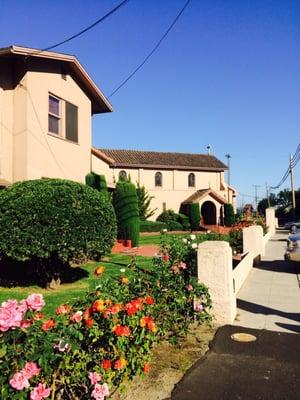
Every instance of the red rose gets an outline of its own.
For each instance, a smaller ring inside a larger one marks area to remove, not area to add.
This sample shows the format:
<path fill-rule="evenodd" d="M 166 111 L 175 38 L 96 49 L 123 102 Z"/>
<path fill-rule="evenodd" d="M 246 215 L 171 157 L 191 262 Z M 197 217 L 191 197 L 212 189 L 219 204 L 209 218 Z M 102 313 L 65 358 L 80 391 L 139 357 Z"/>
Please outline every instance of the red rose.
<path fill-rule="evenodd" d="M 118 325 L 114 327 L 112 331 L 118 336 L 129 336 L 131 332 L 129 327 L 127 326 Z"/>
<path fill-rule="evenodd" d="M 145 299 L 146 304 L 151 305 L 155 303 L 153 302 L 155 302 L 153 297 L 149 296 L 148 295 Z"/>
<path fill-rule="evenodd" d="M 42 324 L 42 329 L 45 331 L 47 331 L 53 328 L 54 326 L 55 328 L 56 322 L 52 319 L 50 319 L 46 321 Z"/>
<path fill-rule="evenodd" d="M 89 318 L 84 321 L 86 326 L 89 327 L 91 327 L 92 326 L 94 322 L 93 319 Z"/>
<path fill-rule="evenodd" d="M 108 359 L 104 359 L 102 362 L 102 367 L 106 370 L 111 368 L 111 361 Z"/>
<path fill-rule="evenodd" d="M 145 363 L 143 368 L 143 372 L 145 373 L 149 373 L 151 369 L 151 367 L 149 363 Z"/>

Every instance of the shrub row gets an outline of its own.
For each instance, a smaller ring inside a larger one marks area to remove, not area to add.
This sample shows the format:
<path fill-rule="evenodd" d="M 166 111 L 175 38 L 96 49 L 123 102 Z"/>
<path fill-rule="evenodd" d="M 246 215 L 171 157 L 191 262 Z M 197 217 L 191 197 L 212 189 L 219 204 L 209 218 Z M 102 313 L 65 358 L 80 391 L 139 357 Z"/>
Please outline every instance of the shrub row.
<path fill-rule="evenodd" d="M 140 232 L 160 232 L 164 229 L 167 229 L 167 224 L 163 223 L 164 222 L 155 221 L 141 220 L 140 223 Z"/>
<path fill-rule="evenodd" d="M 189 230 L 190 228 L 189 218 L 185 215 L 181 213 L 176 213 L 172 210 L 167 210 L 163 212 L 157 217 L 157 221 L 164 222 L 167 226 L 168 230 L 172 231 L 181 230 Z"/>

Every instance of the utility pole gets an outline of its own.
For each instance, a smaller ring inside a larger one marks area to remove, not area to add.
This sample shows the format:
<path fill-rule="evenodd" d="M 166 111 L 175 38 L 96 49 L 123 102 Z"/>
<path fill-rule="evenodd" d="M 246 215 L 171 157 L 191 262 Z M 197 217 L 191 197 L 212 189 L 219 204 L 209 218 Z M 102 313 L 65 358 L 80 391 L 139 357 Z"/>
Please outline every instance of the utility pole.
<path fill-rule="evenodd" d="M 208 155 L 211 155 L 211 147 L 212 147 L 209 143 L 207 146 L 207 151 Z"/>
<path fill-rule="evenodd" d="M 259 185 L 253 185 L 253 186 L 255 189 L 255 207 L 257 213 L 257 211 L 258 200 L 257 189 L 261 186 Z"/>
<path fill-rule="evenodd" d="M 228 176 L 228 186 L 230 186 L 230 162 L 231 156 L 229 153 L 224 156 L 227 158 L 228 173 L 227 178 Z"/>
<path fill-rule="evenodd" d="M 290 154 L 290 171 L 291 185 L 292 199 L 292 203 L 293 215 L 295 218 L 295 215 L 296 203 L 295 198 L 294 181 L 293 168 L 292 154 Z"/>
<path fill-rule="evenodd" d="M 268 207 L 270 207 L 270 203 L 269 190 L 268 184 L 266 182 L 266 195 L 268 202 Z"/>

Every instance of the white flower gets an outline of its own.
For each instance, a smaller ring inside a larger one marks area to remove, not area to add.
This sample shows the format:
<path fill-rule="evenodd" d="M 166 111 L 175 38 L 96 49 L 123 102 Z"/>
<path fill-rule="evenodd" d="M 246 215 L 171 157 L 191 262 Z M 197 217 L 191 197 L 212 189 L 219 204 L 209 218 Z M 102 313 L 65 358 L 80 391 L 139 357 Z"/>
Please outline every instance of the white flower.
<path fill-rule="evenodd" d="M 121 268 L 120 271 L 121 273 L 125 273 L 126 269 L 125 268 Z"/>
<path fill-rule="evenodd" d="M 163 231 L 161 232 L 166 233 L 167 231 L 167 229 L 165 228 L 161 230 Z"/>
<path fill-rule="evenodd" d="M 183 243 L 187 244 L 185 243 L 187 243 L 187 239 L 185 238 L 182 239 Z"/>
<path fill-rule="evenodd" d="M 208 235 L 210 233 L 212 232 L 209 230 L 207 230 Z"/>
<path fill-rule="evenodd" d="M 198 246 L 197 243 L 192 243 L 191 247 L 193 248 L 191 249 L 197 249 Z"/>
<path fill-rule="evenodd" d="M 196 239 L 196 235 L 195 234 L 191 234 L 190 236 L 191 240 L 195 240 Z"/>

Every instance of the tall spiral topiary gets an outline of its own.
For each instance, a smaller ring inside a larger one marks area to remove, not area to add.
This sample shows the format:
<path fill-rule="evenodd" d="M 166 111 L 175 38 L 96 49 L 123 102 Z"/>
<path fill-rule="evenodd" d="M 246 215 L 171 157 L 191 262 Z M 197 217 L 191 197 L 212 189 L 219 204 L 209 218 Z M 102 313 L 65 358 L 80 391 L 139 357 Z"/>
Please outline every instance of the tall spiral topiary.
<path fill-rule="evenodd" d="M 199 203 L 185 203 L 181 205 L 180 209 L 180 213 L 187 215 L 189 218 L 190 226 L 191 230 L 195 231 L 199 229 L 200 223 L 200 208 Z"/>
<path fill-rule="evenodd" d="M 139 232 L 140 228 L 139 211 L 137 195 L 135 185 L 130 182 L 126 181 L 119 181 L 116 186 L 113 198 L 113 202 L 117 218 L 118 230 L 118 238 L 125 240 L 131 240 L 133 246 L 135 247 L 139 245 Z"/>

